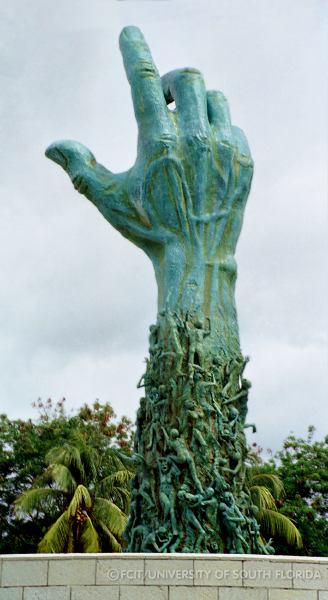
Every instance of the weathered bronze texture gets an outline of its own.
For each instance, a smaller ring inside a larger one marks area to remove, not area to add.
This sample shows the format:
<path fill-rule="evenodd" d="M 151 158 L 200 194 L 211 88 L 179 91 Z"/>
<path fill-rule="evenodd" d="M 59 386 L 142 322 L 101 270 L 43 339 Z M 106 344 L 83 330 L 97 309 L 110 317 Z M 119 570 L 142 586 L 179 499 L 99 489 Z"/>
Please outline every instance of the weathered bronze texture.
<path fill-rule="evenodd" d="M 150 327 L 149 352 L 146 371 L 138 385 L 145 391 L 137 414 L 135 450 L 136 473 L 132 490 L 131 512 L 126 532 L 128 551 L 161 552 L 190 552 L 269 553 L 272 546 L 262 544 L 256 519 L 257 508 L 253 505 L 245 481 L 247 447 L 245 435 L 249 383 L 243 374 L 248 359 L 241 355 L 235 300 L 236 263 L 234 255 L 253 174 L 253 163 L 245 136 L 240 129 L 232 125 L 227 101 L 221 92 L 206 90 L 201 72 L 192 68 L 178 69 L 160 78 L 142 34 L 136 27 L 126 27 L 121 33 L 120 44 L 127 76 L 131 85 L 134 107 L 139 130 L 137 159 L 133 167 L 125 173 L 113 174 L 97 162 L 91 152 L 79 143 L 70 141 L 55 142 L 45 153 L 68 172 L 76 189 L 92 201 L 108 221 L 126 237 L 143 250 L 152 261 L 158 286 L 158 322 Z"/>

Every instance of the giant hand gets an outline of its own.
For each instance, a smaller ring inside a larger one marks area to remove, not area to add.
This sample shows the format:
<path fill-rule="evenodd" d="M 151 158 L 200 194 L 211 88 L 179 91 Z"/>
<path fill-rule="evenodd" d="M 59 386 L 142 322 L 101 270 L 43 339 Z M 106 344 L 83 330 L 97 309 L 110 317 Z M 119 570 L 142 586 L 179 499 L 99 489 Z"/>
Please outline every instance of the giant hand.
<path fill-rule="evenodd" d="M 133 167 L 125 173 L 114 174 L 98 163 L 92 153 L 80 143 L 72 141 L 54 142 L 46 151 L 46 155 L 64 168 L 69 175 L 76 189 L 87 197 L 113 226 L 147 253 L 153 263 L 159 289 L 159 308 L 200 313 L 211 319 L 213 335 L 221 346 L 238 346 L 238 331 L 234 303 L 234 287 L 236 272 L 234 254 L 252 178 L 252 161 L 245 136 L 239 128 L 232 126 L 227 101 L 221 92 L 206 91 L 201 73 L 197 69 L 187 68 L 173 71 L 161 78 L 154 64 L 148 47 L 139 29 L 135 27 L 125 27 L 121 33 L 120 44 L 127 76 L 131 86 L 134 108 L 139 130 L 137 159 Z M 175 111 L 167 107 L 174 100 L 176 105 Z M 222 327 L 223 318 L 229 326 Z"/>

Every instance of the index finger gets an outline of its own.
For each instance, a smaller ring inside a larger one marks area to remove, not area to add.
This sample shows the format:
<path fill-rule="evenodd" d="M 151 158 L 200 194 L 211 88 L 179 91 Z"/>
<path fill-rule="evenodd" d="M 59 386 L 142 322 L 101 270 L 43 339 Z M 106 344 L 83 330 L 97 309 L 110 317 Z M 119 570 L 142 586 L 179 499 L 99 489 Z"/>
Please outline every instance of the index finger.
<path fill-rule="evenodd" d="M 136 27 L 132 26 L 128 26 L 123 29 L 120 36 L 120 48 L 122 53 L 126 74 L 131 87 L 134 109 L 140 133 L 146 132 L 155 136 L 164 133 L 173 133 L 173 125 L 170 120 L 169 113 L 164 96 L 160 77 L 151 55 L 149 48 L 140 30 Z"/>

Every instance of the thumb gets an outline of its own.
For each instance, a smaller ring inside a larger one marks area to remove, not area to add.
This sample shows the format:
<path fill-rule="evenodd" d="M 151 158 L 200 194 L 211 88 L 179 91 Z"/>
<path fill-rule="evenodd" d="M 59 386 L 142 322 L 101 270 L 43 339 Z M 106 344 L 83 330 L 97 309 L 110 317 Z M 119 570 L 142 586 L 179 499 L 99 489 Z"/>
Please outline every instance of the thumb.
<path fill-rule="evenodd" d="M 97 163 L 94 156 L 89 149 L 79 142 L 71 140 L 60 140 L 53 143 L 46 149 L 45 154 L 48 158 L 60 165 L 69 175 L 72 178 L 78 174 L 82 175 L 83 171 L 87 171 L 91 167 L 95 167 Z"/>
<path fill-rule="evenodd" d="M 67 172 L 71 179 L 75 188 L 78 191 L 83 194 L 99 208 L 103 201 L 103 194 L 106 189 L 113 188 L 113 192 L 117 191 L 114 185 L 116 178 L 111 172 L 97 162 L 94 156 L 89 149 L 79 142 L 70 140 L 61 140 L 53 143 L 46 149 L 45 155 L 58 164 Z"/>

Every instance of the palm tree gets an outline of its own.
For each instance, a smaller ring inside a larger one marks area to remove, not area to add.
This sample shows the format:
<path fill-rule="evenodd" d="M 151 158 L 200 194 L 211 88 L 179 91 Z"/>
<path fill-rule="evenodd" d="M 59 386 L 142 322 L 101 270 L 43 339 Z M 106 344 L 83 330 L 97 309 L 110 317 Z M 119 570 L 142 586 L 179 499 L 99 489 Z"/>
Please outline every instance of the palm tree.
<path fill-rule="evenodd" d="M 113 551 L 119 553 L 122 549 L 122 536 L 126 525 L 129 506 L 129 482 L 133 474 L 131 463 L 125 462 L 124 455 L 113 448 L 108 448 L 101 454 L 88 446 L 82 434 L 76 434 L 70 443 L 51 449 L 46 456 L 47 468 L 41 478 L 36 481 L 33 488 L 23 493 L 15 502 L 15 509 L 18 514 L 35 518 L 38 514 L 53 514 L 55 521 L 38 545 L 38 551 L 48 553 Z"/>
<path fill-rule="evenodd" d="M 303 546 L 301 534 L 292 520 L 278 510 L 278 506 L 282 504 L 285 493 L 282 481 L 274 474 L 262 472 L 254 466 L 247 469 L 247 483 L 251 496 L 253 504 L 258 508 L 256 518 L 261 528 L 261 535 L 263 539 L 277 536 L 284 539 L 290 545 L 300 548 Z"/>

